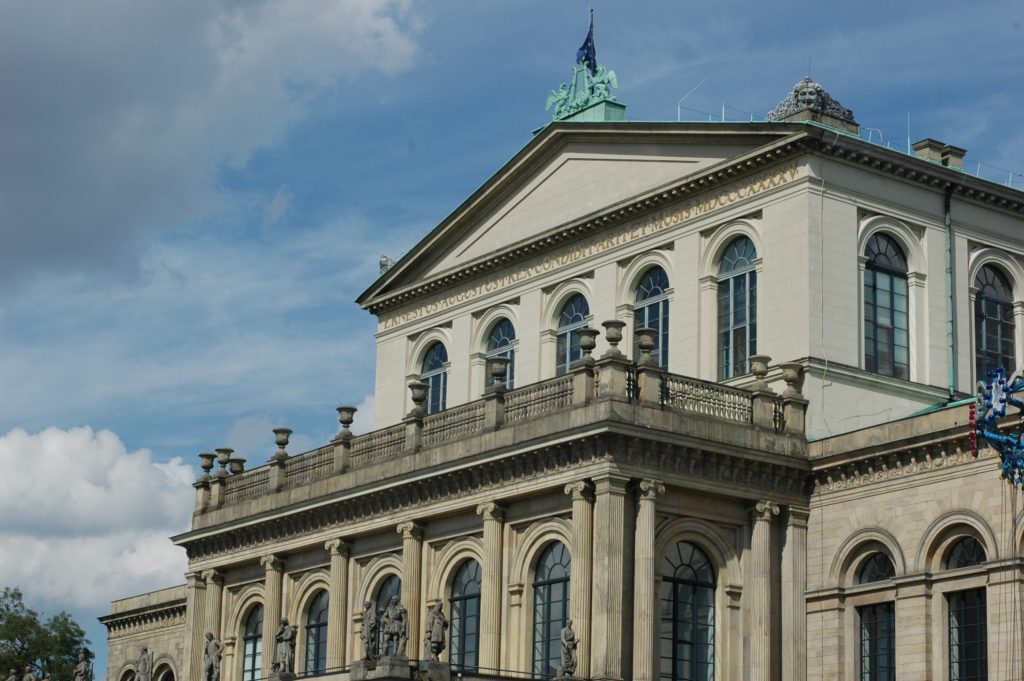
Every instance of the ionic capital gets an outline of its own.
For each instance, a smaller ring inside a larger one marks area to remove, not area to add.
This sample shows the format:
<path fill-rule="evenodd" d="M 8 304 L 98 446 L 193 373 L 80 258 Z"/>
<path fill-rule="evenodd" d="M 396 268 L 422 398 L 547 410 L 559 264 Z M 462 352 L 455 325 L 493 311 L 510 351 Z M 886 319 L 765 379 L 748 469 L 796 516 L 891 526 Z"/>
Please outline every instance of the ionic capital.
<path fill-rule="evenodd" d="M 580 500 L 593 501 L 593 487 L 588 481 L 582 480 L 566 484 L 564 490 L 565 494 L 570 495 L 574 502 Z"/>
<path fill-rule="evenodd" d="M 339 538 L 335 538 L 325 542 L 324 546 L 326 551 L 332 556 L 339 555 L 346 558 L 349 557 L 351 549 L 351 544 L 343 539 Z"/>
<path fill-rule="evenodd" d="M 780 514 L 780 508 L 777 503 L 765 500 L 758 501 L 752 511 L 755 521 L 760 522 L 770 522 L 772 517 Z"/>
<path fill-rule="evenodd" d="M 423 526 L 413 521 L 407 521 L 397 525 L 396 531 L 403 536 L 403 540 L 422 540 L 423 534 Z"/>
<path fill-rule="evenodd" d="M 604 477 L 594 479 L 595 493 L 598 495 L 606 494 L 625 495 L 629 482 L 629 478 L 624 476 L 612 475 L 608 475 Z"/>
<path fill-rule="evenodd" d="M 809 509 L 805 507 L 795 506 L 790 505 L 786 507 L 786 522 L 788 526 L 807 527 L 809 516 Z"/>
<path fill-rule="evenodd" d="M 496 502 L 485 502 L 478 505 L 476 511 L 479 516 L 480 514 L 485 521 L 493 521 L 502 522 L 504 519 L 504 507 Z"/>
<path fill-rule="evenodd" d="M 223 585 L 224 579 L 224 575 L 216 570 L 210 569 L 202 572 L 202 578 L 208 586 L 219 585 L 217 586 Z"/>
<path fill-rule="evenodd" d="M 186 574 L 187 589 L 205 589 L 206 585 L 205 580 L 201 572 L 190 572 Z"/>
<path fill-rule="evenodd" d="M 260 558 L 260 565 L 264 567 L 267 572 L 275 571 L 276 572 L 282 572 L 285 564 L 283 559 L 276 555 L 272 554 L 268 554 Z"/>
<path fill-rule="evenodd" d="M 644 479 L 639 484 L 640 500 L 645 500 L 654 501 L 656 497 L 664 494 L 666 489 L 664 484 L 659 481 L 651 479 Z"/>

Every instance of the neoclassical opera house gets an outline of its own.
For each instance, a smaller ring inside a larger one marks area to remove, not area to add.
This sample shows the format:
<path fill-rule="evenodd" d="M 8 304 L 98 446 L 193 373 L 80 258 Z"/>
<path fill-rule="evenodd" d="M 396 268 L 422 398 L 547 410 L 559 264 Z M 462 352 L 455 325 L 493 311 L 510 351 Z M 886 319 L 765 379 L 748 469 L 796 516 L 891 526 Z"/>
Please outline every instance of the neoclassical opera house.
<path fill-rule="evenodd" d="M 153 681 L 201 681 L 205 631 L 223 641 L 222 681 L 255 681 L 268 677 L 274 637 L 283 616 L 296 626 L 295 674 L 347 681 L 361 655 L 366 601 L 378 612 L 397 594 L 409 614 L 409 680 L 417 673 L 429 608 L 440 602 L 451 624 L 441 660 L 461 677 L 551 678 L 560 663 L 560 633 L 570 617 L 578 644 L 576 677 L 605 681 L 1014 680 L 1024 679 L 1020 504 L 987 446 L 970 451 L 969 400 L 977 378 L 993 367 L 1021 365 L 1024 306 L 1024 193 L 964 172 L 964 149 L 925 138 L 908 155 L 861 137 L 854 115 L 811 80 L 801 81 L 763 123 L 629 122 L 607 86 L 577 68 L 574 92 L 554 93 L 556 118 L 402 258 L 390 264 L 356 302 L 377 318 L 376 430 L 353 437 L 353 409 L 341 408 L 338 437 L 309 452 L 290 452 L 284 430 L 266 462 L 246 467 L 227 450 L 202 455 L 192 528 L 171 540 L 189 554 L 186 584 L 113 602 L 109 616 L 109 681 L 131 681 L 142 645 L 153 655 Z"/>

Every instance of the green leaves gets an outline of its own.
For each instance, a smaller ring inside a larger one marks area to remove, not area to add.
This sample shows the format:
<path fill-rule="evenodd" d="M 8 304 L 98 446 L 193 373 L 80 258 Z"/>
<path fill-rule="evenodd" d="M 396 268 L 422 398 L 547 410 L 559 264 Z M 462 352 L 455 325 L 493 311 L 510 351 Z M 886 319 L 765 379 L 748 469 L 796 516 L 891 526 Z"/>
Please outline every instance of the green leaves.
<path fill-rule="evenodd" d="M 24 677 L 26 667 L 30 667 L 38 679 L 48 672 L 54 681 L 71 681 L 73 673 L 79 651 L 88 643 L 83 629 L 67 612 L 61 611 L 44 622 L 40 618 L 39 614 L 24 603 L 22 592 L 17 588 L 5 587 L 0 594 L 0 677 L 6 679 L 13 669 L 19 681 Z"/>

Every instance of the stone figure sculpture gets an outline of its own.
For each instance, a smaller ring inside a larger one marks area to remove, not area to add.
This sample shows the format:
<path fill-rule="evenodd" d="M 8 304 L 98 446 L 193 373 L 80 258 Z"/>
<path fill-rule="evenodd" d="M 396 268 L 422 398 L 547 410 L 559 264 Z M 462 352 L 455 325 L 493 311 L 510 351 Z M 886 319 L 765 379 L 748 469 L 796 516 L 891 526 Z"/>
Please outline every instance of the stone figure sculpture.
<path fill-rule="evenodd" d="M 364 602 L 364 612 L 362 626 L 360 637 L 362 641 L 364 653 L 363 660 L 375 660 L 378 658 L 379 624 L 378 616 L 372 602 L 368 600 Z"/>
<path fill-rule="evenodd" d="M 438 601 L 429 612 L 425 639 L 424 644 L 425 653 L 424 657 L 434 661 L 439 661 L 439 656 L 446 646 L 446 633 L 449 623 L 442 610 L 442 602 Z"/>
<path fill-rule="evenodd" d="M 152 656 L 148 650 L 144 645 L 141 650 L 136 663 L 136 681 L 151 681 L 153 664 L 152 663 Z"/>
<path fill-rule="evenodd" d="M 92 681 L 92 674 L 91 665 L 89 661 L 87 651 L 83 649 L 79 651 L 78 660 L 73 672 L 73 681 Z"/>
<path fill-rule="evenodd" d="M 567 619 L 565 627 L 561 631 L 560 639 L 561 643 L 561 663 L 557 671 L 556 678 L 570 677 L 575 675 L 577 664 L 577 652 L 576 650 L 578 641 L 572 628 L 572 619 Z"/>
<path fill-rule="evenodd" d="M 24 673 L 22 677 L 22 681 L 37 681 L 36 677 L 31 666 L 24 666 Z"/>
<path fill-rule="evenodd" d="M 282 673 L 294 673 L 295 646 L 296 644 L 296 628 L 289 625 L 287 618 L 282 618 L 280 626 L 275 636 L 275 647 L 274 660 L 271 671 Z"/>
<path fill-rule="evenodd" d="M 204 681 L 220 681 L 220 675 L 221 661 L 224 647 L 221 641 L 214 637 L 213 632 L 206 632 L 205 637 L 206 641 L 204 647 L 203 659 Z"/>
<path fill-rule="evenodd" d="M 7 681 L 18 681 L 18 677 L 17 670 L 13 668 L 11 670 L 10 668 L 10 673 L 6 680 Z"/>
<path fill-rule="evenodd" d="M 391 598 L 388 606 L 383 614 L 382 621 L 384 636 L 384 648 L 381 652 L 386 654 L 392 642 L 394 643 L 394 656 L 405 657 L 408 638 L 408 616 L 407 611 L 401 603 L 397 595 Z"/>

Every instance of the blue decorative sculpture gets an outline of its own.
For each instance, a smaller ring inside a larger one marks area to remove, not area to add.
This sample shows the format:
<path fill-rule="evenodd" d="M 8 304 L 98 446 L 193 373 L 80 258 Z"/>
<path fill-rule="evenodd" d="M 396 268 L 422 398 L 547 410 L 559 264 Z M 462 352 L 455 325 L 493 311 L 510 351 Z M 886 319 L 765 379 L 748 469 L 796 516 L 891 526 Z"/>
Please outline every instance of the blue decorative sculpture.
<path fill-rule="evenodd" d="M 1007 378 L 1004 368 L 988 372 L 989 383 L 978 381 L 977 414 L 973 408 L 971 412 L 974 419 L 975 432 L 985 440 L 999 453 L 1001 461 L 1001 477 L 1013 486 L 1024 487 L 1024 402 L 1013 395 L 1024 390 L 1024 377 L 1019 370 Z M 1022 420 L 1015 433 L 999 431 L 999 420 L 1006 416 L 1007 404 L 1017 408 L 1022 413 Z"/>

